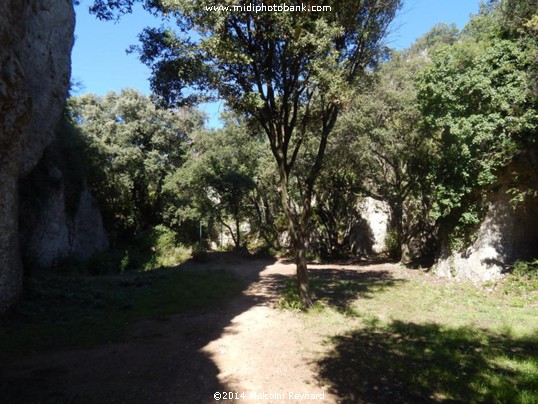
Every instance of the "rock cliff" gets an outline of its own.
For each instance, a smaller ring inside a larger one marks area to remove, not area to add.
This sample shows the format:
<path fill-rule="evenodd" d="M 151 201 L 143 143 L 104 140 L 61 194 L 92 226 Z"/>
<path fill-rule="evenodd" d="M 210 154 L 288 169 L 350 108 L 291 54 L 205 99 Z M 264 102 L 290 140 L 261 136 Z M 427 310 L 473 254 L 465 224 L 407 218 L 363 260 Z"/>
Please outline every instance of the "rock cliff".
<path fill-rule="evenodd" d="M 0 312 L 5 311 L 14 301 L 20 292 L 22 284 L 22 269 L 19 248 L 18 219 L 18 197 L 17 184 L 19 179 L 30 171 L 40 159 L 45 148 L 53 139 L 55 128 L 60 118 L 69 87 L 70 73 L 70 59 L 75 19 L 72 0 L 3 0 L 0 4 L 0 199 Z"/>
<path fill-rule="evenodd" d="M 53 266 L 67 256 L 76 256 L 80 258 L 86 258 L 109 247 L 108 238 L 104 228 L 100 210 L 86 183 L 86 171 L 83 146 L 78 141 L 76 130 L 65 119 L 60 126 L 55 140 L 46 150 L 43 157 L 33 171 L 19 182 L 19 205 L 21 210 L 19 224 L 20 240 L 23 262 L 28 268 Z"/>
<path fill-rule="evenodd" d="M 484 219 L 477 229 L 473 243 L 465 251 L 451 251 L 446 241 L 442 246 L 437 262 L 433 269 L 440 276 L 471 280 L 478 283 L 499 279 L 503 273 L 508 271 L 513 263 L 519 259 L 524 260 L 533 259 L 538 256 L 538 197 L 534 190 L 538 181 L 538 156 L 531 153 L 520 157 L 507 168 L 504 175 L 500 176 L 498 183 L 491 190 L 488 195 L 488 210 Z M 515 205 L 513 199 L 516 188 L 521 194 L 526 193 L 527 198 Z"/>

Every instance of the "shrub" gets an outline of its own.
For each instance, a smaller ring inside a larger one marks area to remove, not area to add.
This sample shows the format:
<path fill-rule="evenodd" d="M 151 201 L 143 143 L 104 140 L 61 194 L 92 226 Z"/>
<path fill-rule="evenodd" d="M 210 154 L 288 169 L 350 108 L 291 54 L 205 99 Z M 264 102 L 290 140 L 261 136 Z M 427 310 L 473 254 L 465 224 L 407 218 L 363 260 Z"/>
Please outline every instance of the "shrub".
<path fill-rule="evenodd" d="M 397 258 L 399 256 L 400 252 L 400 245 L 399 245 L 397 232 L 392 229 L 387 232 L 385 240 L 385 245 L 386 251 L 389 257 L 393 258 Z"/>
<path fill-rule="evenodd" d="M 538 291 L 538 259 L 530 261 L 525 261 L 519 260 L 515 262 L 512 272 L 506 279 L 504 286 L 505 293 L 510 294 L 514 294 L 522 296 L 528 295 L 529 298 L 533 299 L 533 294 L 529 294 L 529 292 L 534 292 Z"/>
<path fill-rule="evenodd" d="M 189 255 L 188 249 L 182 246 L 177 243 L 176 233 L 164 225 L 158 225 L 153 230 L 153 245 L 154 251 L 151 250 L 153 255 L 150 264 L 152 267 L 157 266 L 163 266 L 165 267 L 176 266 L 187 259 Z"/>
<path fill-rule="evenodd" d="M 525 261 L 519 260 L 515 262 L 512 274 L 519 276 L 525 276 L 533 278 L 538 277 L 538 259 L 531 261 Z"/>

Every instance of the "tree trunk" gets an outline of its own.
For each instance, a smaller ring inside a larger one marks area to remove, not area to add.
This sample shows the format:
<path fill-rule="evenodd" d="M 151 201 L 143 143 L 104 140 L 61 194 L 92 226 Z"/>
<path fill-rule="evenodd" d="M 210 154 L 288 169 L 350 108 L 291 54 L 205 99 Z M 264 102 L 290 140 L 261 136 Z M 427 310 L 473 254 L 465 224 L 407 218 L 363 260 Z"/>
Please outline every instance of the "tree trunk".
<path fill-rule="evenodd" d="M 308 273 L 306 257 L 306 246 L 302 236 L 296 241 L 295 248 L 295 257 L 297 280 L 298 294 L 301 302 L 305 308 L 309 308 L 313 307 L 313 303 L 310 290 Z"/>
<path fill-rule="evenodd" d="M 404 235 L 403 226 L 403 202 L 399 199 L 390 202 L 391 208 L 392 220 L 393 228 L 396 233 L 398 246 L 398 250 L 396 252 L 396 256 L 393 258 L 401 259 L 402 255 L 402 248 Z"/>
<path fill-rule="evenodd" d="M 236 249 L 238 252 L 241 248 L 241 242 L 240 225 L 240 221 L 238 215 L 235 215 L 236 236 Z"/>
<path fill-rule="evenodd" d="M 288 179 L 284 164 L 279 164 L 280 182 L 280 192 L 282 205 L 288 222 L 288 228 L 294 249 L 296 268 L 298 294 L 301 302 L 304 308 L 311 308 L 313 305 L 309 286 L 308 273 L 306 258 L 306 246 L 304 232 L 301 228 L 301 225 L 297 223 L 295 215 L 290 206 L 288 196 Z M 303 211 L 303 215 L 308 213 Z"/>

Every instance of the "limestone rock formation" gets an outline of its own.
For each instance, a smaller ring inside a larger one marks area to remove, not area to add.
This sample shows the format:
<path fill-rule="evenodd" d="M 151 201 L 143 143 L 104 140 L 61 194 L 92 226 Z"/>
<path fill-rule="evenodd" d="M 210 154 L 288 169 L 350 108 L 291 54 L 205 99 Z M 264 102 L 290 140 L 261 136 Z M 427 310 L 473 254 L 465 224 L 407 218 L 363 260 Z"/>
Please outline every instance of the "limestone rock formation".
<path fill-rule="evenodd" d="M 6 311 L 20 293 L 22 282 L 22 271 L 18 240 L 18 219 L 17 180 L 31 170 L 40 158 L 45 147 L 52 141 L 55 127 L 59 120 L 68 91 L 70 75 L 70 56 L 73 43 L 74 13 L 72 0 L 3 0 L 0 4 L 0 208 L 0 312 Z"/>
<path fill-rule="evenodd" d="M 105 250 L 109 247 L 108 237 L 104 227 L 102 216 L 96 200 L 87 188 L 84 188 L 80 195 L 79 201 L 75 216 L 72 220 L 72 229 L 70 233 L 70 239 L 69 254 L 83 258 L 87 258 L 97 252 Z"/>
<path fill-rule="evenodd" d="M 54 142 L 46 148 L 43 157 L 32 172 L 19 181 L 19 205 L 21 209 L 19 223 L 20 243 L 24 265 L 29 268 L 52 266 L 68 256 L 86 258 L 109 247 L 108 241 L 98 203 L 92 195 L 87 184 L 87 165 L 84 153 L 85 149 L 83 140 L 75 126 L 67 119 L 63 119 L 57 129 Z"/>
<path fill-rule="evenodd" d="M 27 199 L 29 194 L 27 191 L 21 206 L 31 212 L 20 219 L 20 233 L 21 249 L 25 263 L 33 267 L 49 267 L 54 265 L 64 258 L 71 256 L 82 258 L 88 258 L 95 253 L 107 249 L 109 244 L 99 207 L 94 197 L 86 186 L 80 191 L 73 208 L 66 205 L 66 186 L 61 172 L 57 168 L 58 184 L 46 187 L 46 191 L 40 196 L 34 194 Z"/>
<path fill-rule="evenodd" d="M 369 256 L 373 254 L 380 254 L 386 251 L 386 240 L 391 218 L 389 205 L 385 202 L 374 199 L 370 197 L 365 197 L 359 204 L 358 209 L 360 216 L 350 232 L 350 244 L 353 253 L 360 256 Z"/>
<path fill-rule="evenodd" d="M 499 279 L 515 260 L 534 259 L 538 254 L 538 197 L 531 192 L 524 201 L 516 205 L 511 202 L 514 182 L 514 173 L 517 173 L 519 190 L 532 189 L 538 181 L 538 174 L 534 167 L 538 167 L 538 158 L 528 155 L 522 157 L 507 168 L 505 175 L 500 177 L 498 184 L 491 191 L 488 198 L 488 211 L 477 231 L 473 244 L 464 251 L 451 251 L 447 242 L 443 245 L 437 262 L 433 269 L 440 276 L 471 280 L 478 283 Z"/>

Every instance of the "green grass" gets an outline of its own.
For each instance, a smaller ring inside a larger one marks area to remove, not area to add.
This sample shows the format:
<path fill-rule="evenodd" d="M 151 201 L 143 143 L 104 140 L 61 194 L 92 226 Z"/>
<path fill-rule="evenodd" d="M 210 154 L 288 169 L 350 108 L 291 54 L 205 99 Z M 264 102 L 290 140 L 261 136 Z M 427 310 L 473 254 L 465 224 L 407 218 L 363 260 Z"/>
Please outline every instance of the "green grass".
<path fill-rule="evenodd" d="M 513 283 L 522 281 L 508 279 L 493 289 L 481 289 L 469 284 L 443 281 L 418 272 L 395 272 L 359 270 L 352 271 L 314 270 L 312 288 L 318 299 L 316 308 L 303 314 L 306 331 L 325 336 L 326 345 L 315 357 L 320 381 L 344 402 L 489 402 L 538 403 L 538 294 L 531 288 L 514 290 Z M 281 307 L 296 307 L 298 303 L 293 281 L 283 286 Z"/>
<path fill-rule="evenodd" d="M 413 402 L 436 401 L 469 402 L 538 403 L 538 336 L 514 337 L 472 327 L 452 327 L 431 323 L 416 324 L 411 322 L 392 321 L 378 325 L 368 325 L 330 338 L 330 351 L 318 363 L 320 377 L 331 385 L 332 391 L 346 401 Z"/>
<path fill-rule="evenodd" d="M 27 280 L 24 298 L 15 311 L 8 318 L 3 320 L 0 330 L 0 360 L 65 347 L 88 347 L 122 339 L 129 324 L 144 319 L 162 318 L 175 313 L 219 304 L 225 299 L 238 294 L 244 289 L 244 283 L 227 272 L 215 270 L 177 269 L 163 269 L 158 271 L 107 276 L 67 276 L 51 275 Z"/>

